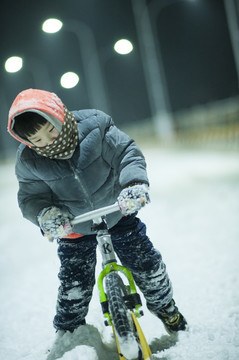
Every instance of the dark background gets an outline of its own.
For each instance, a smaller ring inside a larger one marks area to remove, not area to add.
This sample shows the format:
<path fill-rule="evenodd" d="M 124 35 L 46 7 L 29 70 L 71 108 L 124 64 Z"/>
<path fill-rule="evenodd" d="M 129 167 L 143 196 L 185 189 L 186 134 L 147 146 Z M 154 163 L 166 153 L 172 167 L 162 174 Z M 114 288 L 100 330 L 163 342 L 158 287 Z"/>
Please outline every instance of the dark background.
<path fill-rule="evenodd" d="M 24 89 L 32 87 L 55 91 L 70 110 L 97 106 L 90 103 L 88 89 L 82 65 L 81 53 L 76 35 L 64 29 L 55 34 L 42 33 L 41 26 L 44 20 L 51 17 L 59 18 L 62 22 L 74 19 L 87 24 L 94 33 L 108 99 L 110 112 L 118 126 L 131 123 L 139 125 L 142 120 L 152 117 L 142 61 L 131 0 L 66 0 L 18 1 L 13 2 L 2 0 L 0 16 L 0 58 L 1 130 L 7 126 L 7 112 L 16 95 Z M 171 111 L 175 112 L 213 101 L 238 96 L 238 82 L 223 0 L 178 0 L 173 1 L 147 0 L 156 46 L 160 49 Z M 73 71 L 80 75 L 80 81 L 74 89 L 63 89 L 59 82 L 61 74 L 68 71 Z M 4 64 L 7 58 L 14 55 L 22 56 L 25 64 L 20 72 L 9 74 L 4 69 Z M 116 54 L 113 49 L 113 44 L 121 38 L 127 38 L 134 44 L 134 50 L 131 54 L 124 56 Z M 47 79 L 37 78 L 41 68 L 47 73 Z"/>

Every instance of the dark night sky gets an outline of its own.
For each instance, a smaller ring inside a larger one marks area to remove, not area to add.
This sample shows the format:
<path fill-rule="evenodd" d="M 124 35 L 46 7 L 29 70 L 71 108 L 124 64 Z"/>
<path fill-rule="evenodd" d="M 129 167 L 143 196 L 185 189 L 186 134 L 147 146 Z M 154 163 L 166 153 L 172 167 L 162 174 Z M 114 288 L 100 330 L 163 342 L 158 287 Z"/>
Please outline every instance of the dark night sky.
<path fill-rule="evenodd" d="M 146 89 L 136 30 L 130 0 L 44 0 L 40 2 L 30 1 L 12 1 L 1 0 L 0 25 L 1 46 L 0 59 L 1 68 L 0 75 L 0 89 L 6 98 L 8 107 L 19 91 L 29 87 L 35 87 L 44 88 L 44 84 L 35 83 L 33 73 L 37 73 L 41 63 L 45 65 L 49 74 L 52 90 L 58 94 L 70 109 L 85 108 L 93 105 L 89 103 L 87 87 L 82 68 L 82 62 L 78 44 L 75 34 L 62 30 L 58 34 L 48 35 L 41 31 L 41 24 L 47 17 L 57 17 L 63 21 L 67 19 L 77 19 L 89 25 L 94 31 L 101 61 L 108 95 L 111 106 L 111 112 L 117 124 L 139 121 L 150 116 L 150 110 L 148 96 Z M 168 0 L 169 6 L 164 7 L 159 13 L 155 12 L 151 15 L 155 26 L 156 45 L 160 44 L 172 110 L 175 111 L 216 100 L 238 95 L 238 90 L 236 73 L 225 15 L 223 0 L 188 0 L 176 1 Z M 67 71 L 74 71 L 80 74 L 81 81 L 76 88 L 68 90 L 61 88 L 59 81 L 60 76 Z M 24 58 L 24 68 L 20 73 L 8 74 L 4 71 L 4 62 L 11 55 L 18 55 Z M 132 41 L 135 47 L 132 54 L 124 57 L 117 55 L 113 50 L 112 45 L 120 38 L 127 38 Z M 3 117 L 1 113 L 1 121 L 6 121 Z"/>
<path fill-rule="evenodd" d="M 238 95 L 238 84 L 234 60 L 229 35 L 223 1 L 217 0 L 194 0 L 189 5 L 188 1 L 181 1 L 165 8 L 157 18 L 157 35 L 160 41 L 166 75 L 170 92 L 171 103 L 174 110 L 178 110 L 192 106 L 226 98 L 233 96 Z"/>

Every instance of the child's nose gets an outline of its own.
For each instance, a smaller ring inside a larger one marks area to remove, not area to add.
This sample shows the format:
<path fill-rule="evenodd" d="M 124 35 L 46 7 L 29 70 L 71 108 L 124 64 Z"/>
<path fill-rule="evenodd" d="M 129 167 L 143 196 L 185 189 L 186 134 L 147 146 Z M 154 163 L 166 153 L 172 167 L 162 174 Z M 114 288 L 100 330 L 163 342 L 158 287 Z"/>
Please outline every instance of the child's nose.
<path fill-rule="evenodd" d="M 54 136 L 50 138 L 49 137 L 47 145 L 50 145 L 55 141 L 57 137 L 55 136 Z"/>

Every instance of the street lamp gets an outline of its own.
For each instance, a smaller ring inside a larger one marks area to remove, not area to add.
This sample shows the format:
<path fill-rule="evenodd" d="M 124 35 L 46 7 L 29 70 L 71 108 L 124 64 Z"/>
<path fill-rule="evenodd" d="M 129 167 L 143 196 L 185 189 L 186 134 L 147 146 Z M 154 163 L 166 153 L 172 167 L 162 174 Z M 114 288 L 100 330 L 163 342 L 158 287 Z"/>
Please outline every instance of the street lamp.
<path fill-rule="evenodd" d="M 25 65 L 26 69 L 26 70 L 30 72 L 33 78 L 35 88 L 36 87 L 41 87 L 50 91 L 52 90 L 52 86 L 49 74 L 48 69 L 44 63 L 38 58 L 36 58 L 28 57 L 26 61 L 27 62 L 23 61 L 22 57 L 16 56 L 12 56 L 5 61 L 5 70 L 9 73 L 14 73 L 19 71 L 23 68 L 23 64 Z"/>
<path fill-rule="evenodd" d="M 67 31 L 71 32 L 75 34 L 78 40 L 83 64 L 85 77 L 89 92 L 89 98 L 91 106 L 101 108 L 106 112 L 110 112 L 109 104 L 104 84 L 99 58 L 94 35 L 93 32 L 89 26 L 82 22 L 77 20 L 68 20 L 64 22 L 63 27 Z M 46 33 L 46 23 L 49 27 L 51 23 L 53 29 L 55 24 L 58 19 L 47 19 L 42 26 L 42 30 Z M 54 31 L 55 32 L 59 31 L 61 28 L 58 22 L 59 29 Z"/>
<path fill-rule="evenodd" d="M 72 72 L 68 72 L 62 75 L 60 80 L 61 86 L 67 89 L 73 88 L 74 87 L 78 84 L 79 80 L 79 76 L 76 73 Z"/>
<path fill-rule="evenodd" d="M 0 90 L 0 105 L 1 103 L 0 110 L 0 160 L 6 161 L 9 157 L 13 156 L 15 157 L 17 142 L 11 137 L 6 135 L 7 133 L 7 123 L 9 107 L 8 101 L 6 96 L 6 92 L 2 91 L 1 87 Z"/>
<path fill-rule="evenodd" d="M 114 50 L 119 54 L 121 55 L 125 55 L 131 53 L 133 50 L 133 46 L 131 42 L 129 40 L 125 39 L 121 39 L 117 41 L 114 46 Z"/>
<path fill-rule="evenodd" d="M 167 91 L 165 84 L 165 81 L 163 67 L 159 51 L 157 52 L 153 31 L 147 4 L 145 0 L 131 0 L 135 20 L 136 28 L 138 35 L 141 52 L 146 83 L 149 95 L 149 99 L 154 125 L 159 138 L 163 139 L 172 139 L 174 135 L 173 122 L 172 116 L 169 107 L 169 103 Z M 161 8 L 169 3 L 162 1 L 160 3 Z"/>
<path fill-rule="evenodd" d="M 23 64 L 23 59 L 21 57 L 17 56 L 13 56 L 9 58 L 8 58 L 5 63 L 5 70 L 10 73 L 14 73 L 19 71 L 22 68 Z"/>
<path fill-rule="evenodd" d="M 156 46 L 155 38 L 153 28 L 155 28 L 155 21 L 151 21 L 151 17 L 156 15 L 165 8 L 173 4 L 183 0 L 152 0 L 150 3 L 145 0 L 131 0 L 141 51 L 145 75 L 146 84 L 148 89 L 151 111 L 153 115 L 154 124 L 159 137 L 164 138 L 174 138 L 174 129 L 173 118 L 171 110 L 163 64 L 161 56 L 160 45 Z M 190 3 L 197 2 L 194 0 L 186 0 Z"/>
<path fill-rule="evenodd" d="M 228 25 L 232 47 L 235 63 L 236 67 L 238 84 L 239 84 L 239 8 L 237 3 L 236 5 L 236 1 L 230 0 L 224 0 L 224 3 Z"/>
<path fill-rule="evenodd" d="M 43 22 L 42 26 L 42 30 L 47 33 L 53 33 L 57 32 L 62 28 L 63 24 L 59 19 L 54 18 L 50 18 Z"/>

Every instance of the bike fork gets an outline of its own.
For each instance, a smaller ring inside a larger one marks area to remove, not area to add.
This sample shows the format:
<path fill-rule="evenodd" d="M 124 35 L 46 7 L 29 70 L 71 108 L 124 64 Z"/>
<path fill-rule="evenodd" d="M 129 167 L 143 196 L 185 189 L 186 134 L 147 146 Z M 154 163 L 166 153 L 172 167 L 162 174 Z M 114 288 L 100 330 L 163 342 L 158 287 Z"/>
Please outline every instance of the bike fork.
<path fill-rule="evenodd" d="M 106 275 L 113 271 L 120 272 L 124 274 L 128 280 L 129 284 L 128 286 L 130 290 L 130 295 L 129 295 L 134 303 L 133 305 L 135 312 L 131 309 L 131 315 L 136 331 L 140 347 L 141 347 L 143 357 L 139 360 L 151 360 L 151 352 L 142 330 L 136 317 L 140 317 L 142 313 L 138 310 L 141 306 L 141 302 L 138 296 L 132 274 L 128 269 L 121 265 L 118 265 L 116 262 L 114 251 L 111 240 L 111 236 L 108 231 L 104 226 L 104 223 L 100 223 L 102 227 L 98 229 L 97 234 L 97 239 L 102 257 L 103 263 L 103 269 L 99 276 L 98 281 L 98 285 L 100 297 L 100 300 L 103 312 L 107 320 L 105 321 L 106 325 L 111 325 L 115 339 L 116 339 L 118 355 L 119 355 L 119 360 L 127 360 L 121 352 L 119 342 L 109 312 L 107 301 L 107 297 L 105 291 L 104 292 L 103 280 Z"/>

